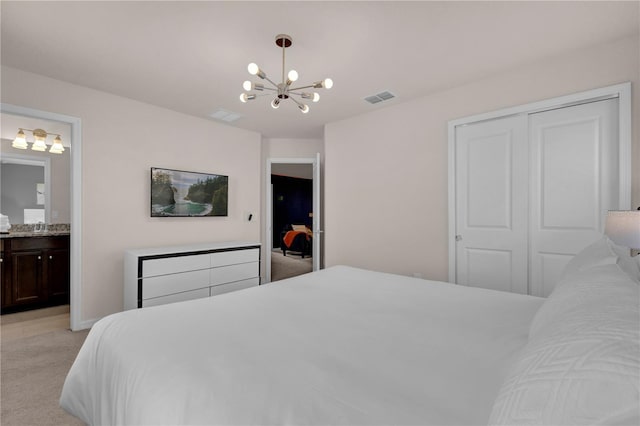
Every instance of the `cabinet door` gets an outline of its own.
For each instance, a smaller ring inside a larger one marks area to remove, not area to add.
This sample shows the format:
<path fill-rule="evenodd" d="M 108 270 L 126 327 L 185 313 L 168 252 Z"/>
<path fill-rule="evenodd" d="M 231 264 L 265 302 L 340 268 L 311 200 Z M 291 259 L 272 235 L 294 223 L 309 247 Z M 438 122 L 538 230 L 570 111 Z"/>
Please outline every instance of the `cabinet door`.
<path fill-rule="evenodd" d="M 0 297 L 2 298 L 1 305 L 3 308 L 9 306 L 11 302 L 11 268 L 10 257 L 5 250 L 5 241 L 0 241 L 0 278 L 1 290 Z"/>
<path fill-rule="evenodd" d="M 12 270 L 11 279 L 12 285 L 11 304 L 24 304 L 37 303 L 42 301 L 46 298 L 42 290 L 42 279 L 43 253 L 39 250 L 23 251 L 13 252 L 11 256 Z"/>
<path fill-rule="evenodd" d="M 68 303 L 69 299 L 70 270 L 69 263 L 69 250 L 65 249 L 50 249 L 43 252 L 46 270 L 44 274 L 46 281 L 46 285 L 49 301 L 53 303 Z"/>

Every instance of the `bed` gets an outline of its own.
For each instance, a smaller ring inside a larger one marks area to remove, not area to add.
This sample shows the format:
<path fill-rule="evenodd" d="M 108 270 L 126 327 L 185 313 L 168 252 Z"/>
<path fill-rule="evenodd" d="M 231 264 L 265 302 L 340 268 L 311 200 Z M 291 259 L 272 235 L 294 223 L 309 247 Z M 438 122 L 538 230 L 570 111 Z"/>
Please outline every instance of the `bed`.
<path fill-rule="evenodd" d="M 639 346 L 638 281 L 640 274 L 636 260 L 627 262 L 628 272 L 620 268 L 619 260 L 589 255 L 570 264 L 569 271 L 549 299 L 468 287 L 340 266 L 216 297 L 128 311 L 106 317 L 93 326 L 66 379 L 59 403 L 65 410 L 89 424 L 211 424 L 376 425 L 581 424 L 638 424 L 640 371 Z"/>

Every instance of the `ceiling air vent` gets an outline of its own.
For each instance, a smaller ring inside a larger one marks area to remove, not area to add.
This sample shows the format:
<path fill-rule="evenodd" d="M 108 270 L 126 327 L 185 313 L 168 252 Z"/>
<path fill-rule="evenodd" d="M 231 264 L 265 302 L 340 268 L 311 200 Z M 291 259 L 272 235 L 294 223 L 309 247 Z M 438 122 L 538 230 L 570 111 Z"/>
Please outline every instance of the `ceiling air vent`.
<path fill-rule="evenodd" d="M 395 98 L 396 96 L 392 93 L 388 91 L 384 91 L 377 94 L 366 97 L 364 100 L 372 104 L 374 104 Z"/>
<path fill-rule="evenodd" d="M 210 115 L 212 118 L 226 122 L 232 122 L 237 120 L 242 117 L 241 116 L 241 115 L 233 112 L 222 109 L 219 109 Z"/>

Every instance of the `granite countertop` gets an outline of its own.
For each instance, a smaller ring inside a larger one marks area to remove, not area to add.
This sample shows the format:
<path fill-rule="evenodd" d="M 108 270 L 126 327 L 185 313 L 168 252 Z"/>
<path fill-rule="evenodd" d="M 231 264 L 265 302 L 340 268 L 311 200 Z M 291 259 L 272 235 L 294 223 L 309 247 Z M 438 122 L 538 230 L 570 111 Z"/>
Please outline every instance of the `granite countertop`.
<path fill-rule="evenodd" d="M 8 233 L 4 233 L 0 234 L 0 239 L 17 238 L 40 237 L 63 236 L 70 235 L 70 224 L 62 224 L 57 223 L 53 224 L 47 224 L 47 231 L 37 231 L 34 229 L 36 225 L 30 224 L 16 224 L 12 225 Z"/>
<path fill-rule="evenodd" d="M 0 239 L 16 238 L 35 237 L 42 237 L 61 236 L 70 235 L 70 231 L 50 231 L 42 232 L 44 231 L 36 232 L 14 232 L 4 233 L 0 234 Z"/>
<path fill-rule="evenodd" d="M 68 231 L 49 231 L 45 232 L 39 231 L 41 232 L 10 232 L 7 234 L 0 234 L 0 239 L 15 238 L 20 238 L 41 237 L 55 237 L 63 235 L 68 235 L 72 234 Z"/>

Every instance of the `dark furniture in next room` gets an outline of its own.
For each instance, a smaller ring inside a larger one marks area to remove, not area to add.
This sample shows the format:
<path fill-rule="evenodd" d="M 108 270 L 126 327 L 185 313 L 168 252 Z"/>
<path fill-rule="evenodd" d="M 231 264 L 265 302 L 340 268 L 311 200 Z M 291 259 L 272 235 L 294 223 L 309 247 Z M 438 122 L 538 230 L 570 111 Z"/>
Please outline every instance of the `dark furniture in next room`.
<path fill-rule="evenodd" d="M 280 236 L 280 247 L 282 251 L 285 257 L 288 251 L 301 255 L 302 258 L 312 255 L 312 233 L 305 225 L 286 225 Z"/>

